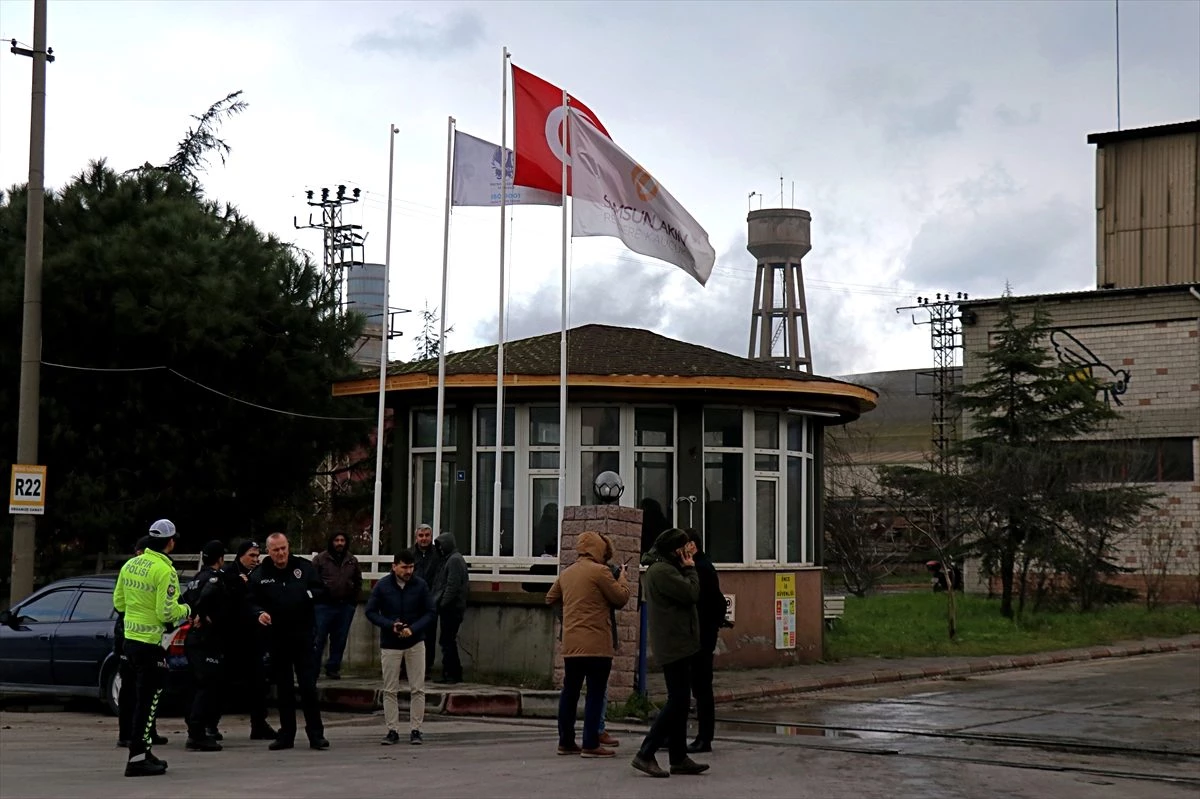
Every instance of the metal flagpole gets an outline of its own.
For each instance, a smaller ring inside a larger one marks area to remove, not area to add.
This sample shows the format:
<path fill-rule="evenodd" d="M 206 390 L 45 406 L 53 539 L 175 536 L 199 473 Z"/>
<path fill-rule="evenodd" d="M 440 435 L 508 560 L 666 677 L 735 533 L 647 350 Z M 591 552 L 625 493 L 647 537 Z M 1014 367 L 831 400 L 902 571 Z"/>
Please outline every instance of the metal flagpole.
<path fill-rule="evenodd" d="M 385 436 L 384 426 L 389 335 L 390 331 L 389 290 L 391 255 L 395 136 L 399 129 L 393 124 L 389 124 L 389 155 L 388 188 L 382 318 L 381 323 L 381 344 L 376 442 L 376 456 L 373 507 L 372 536 L 372 566 L 377 569 L 380 547 L 381 529 L 383 456 Z"/>
<path fill-rule="evenodd" d="M 508 188 L 507 109 L 508 65 L 510 55 L 505 46 L 502 51 L 502 126 L 500 148 L 501 172 L 500 201 L 500 237 L 498 326 L 495 441 L 494 484 L 491 547 L 489 555 L 500 555 L 502 491 L 503 436 L 504 420 L 504 387 L 503 383 L 504 365 L 505 319 L 505 245 L 506 224 L 505 213 Z"/>
<path fill-rule="evenodd" d="M 560 378 L 558 520 L 558 539 L 556 552 L 559 556 L 559 569 L 561 570 L 561 553 L 563 521 L 565 510 L 567 459 L 567 390 L 568 370 L 567 329 L 569 222 L 567 202 L 568 192 L 569 126 L 569 95 L 563 90 L 562 142 L 563 147 L 562 170 L 562 232 Z"/>
<path fill-rule="evenodd" d="M 439 309 L 440 323 L 438 345 L 438 373 L 436 417 L 436 438 L 432 528 L 435 536 L 440 535 L 441 513 L 443 447 L 445 400 L 445 348 L 448 266 L 448 251 L 452 193 L 452 168 L 454 135 L 456 119 L 448 117 L 446 187 L 442 268 L 441 281 L 441 303 Z"/>

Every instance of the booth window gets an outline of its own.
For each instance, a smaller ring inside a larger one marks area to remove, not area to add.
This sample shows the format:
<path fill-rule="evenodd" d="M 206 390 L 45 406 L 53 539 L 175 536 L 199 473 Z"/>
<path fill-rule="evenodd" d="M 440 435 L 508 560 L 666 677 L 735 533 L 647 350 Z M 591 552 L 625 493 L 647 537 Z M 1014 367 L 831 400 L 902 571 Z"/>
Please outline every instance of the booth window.
<path fill-rule="evenodd" d="M 432 524 L 436 458 L 436 409 L 413 409 L 411 416 L 411 439 L 410 453 L 414 491 L 412 498 L 412 522 L 410 530 L 420 523 Z M 443 452 L 442 461 L 441 526 L 443 530 L 451 530 L 453 509 L 456 505 L 458 484 L 454 478 L 458 463 L 456 446 L 457 436 L 456 418 L 448 408 L 443 418 Z M 470 551 L 470 541 L 468 536 L 455 536 L 465 553 Z"/>
<path fill-rule="evenodd" d="M 497 448 L 496 443 L 495 406 L 481 406 L 476 409 L 475 451 L 476 463 L 475 477 L 474 548 L 464 548 L 464 553 L 485 556 L 512 556 L 514 552 L 515 480 L 516 433 L 517 417 L 515 406 L 505 406 L 501 468 L 502 487 L 500 512 L 501 518 L 499 542 L 493 540 L 493 514 Z"/>

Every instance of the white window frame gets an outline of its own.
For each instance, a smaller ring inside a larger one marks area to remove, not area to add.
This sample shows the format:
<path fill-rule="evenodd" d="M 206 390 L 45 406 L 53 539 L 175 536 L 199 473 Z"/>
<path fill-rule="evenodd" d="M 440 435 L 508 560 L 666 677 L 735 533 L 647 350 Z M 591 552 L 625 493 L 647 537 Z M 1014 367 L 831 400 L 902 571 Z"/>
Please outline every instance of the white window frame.
<path fill-rule="evenodd" d="M 433 415 L 436 423 L 436 406 L 414 406 L 408 410 L 408 433 L 409 451 L 408 455 L 409 487 L 407 494 L 407 514 L 408 526 L 405 538 L 409 545 L 413 545 L 412 536 L 417 524 L 426 522 L 416 518 L 416 503 L 417 489 L 420 476 L 414 468 L 417 455 L 436 454 L 436 443 L 432 446 L 415 446 L 416 416 L 420 413 L 429 413 Z M 443 444 L 443 452 L 453 451 L 457 462 L 457 436 L 453 436 L 450 444 Z M 445 405 L 444 416 L 448 419 L 455 418 L 453 405 Z M 444 425 L 444 435 L 449 429 L 449 425 Z M 443 519 L 442 524 L 444 529 L 447 520 Z M 427 523 L 432 524 L 432 518 Z"/>

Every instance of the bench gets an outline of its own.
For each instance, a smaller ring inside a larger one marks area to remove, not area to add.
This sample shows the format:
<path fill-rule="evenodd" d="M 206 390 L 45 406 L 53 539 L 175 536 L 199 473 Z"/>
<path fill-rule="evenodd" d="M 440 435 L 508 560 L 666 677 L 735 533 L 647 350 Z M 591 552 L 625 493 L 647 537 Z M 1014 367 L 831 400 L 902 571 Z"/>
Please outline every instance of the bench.
<path fill-rule="evenodd" d="M 832 628 L 835 621 L 844 615 L 846 597 L 843 595 L 825 595 L 823 600 L 824 610 L 824 621 L 827 628 Z"/>

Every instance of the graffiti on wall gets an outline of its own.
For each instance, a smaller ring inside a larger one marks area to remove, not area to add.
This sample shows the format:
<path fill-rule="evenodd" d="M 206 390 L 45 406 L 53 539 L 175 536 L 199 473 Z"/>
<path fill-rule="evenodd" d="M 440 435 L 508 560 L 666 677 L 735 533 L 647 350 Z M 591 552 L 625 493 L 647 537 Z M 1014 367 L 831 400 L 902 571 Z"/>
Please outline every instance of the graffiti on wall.
<path fill-rule="evenodd" d="M 1051 331 L 1050 339 L 1060 362 L 1068 368 L 1068 380 L 1093 381 L 1098 391 L 1103 393 L 1106 403 L 1110 404 L 1123 405 L 1120 396 L 1126 393 L 1131 378 L 1128 369 L 1114 369 L 1099 358 L 1084 344 L 1066 329 L 1058 328 Z"/>

